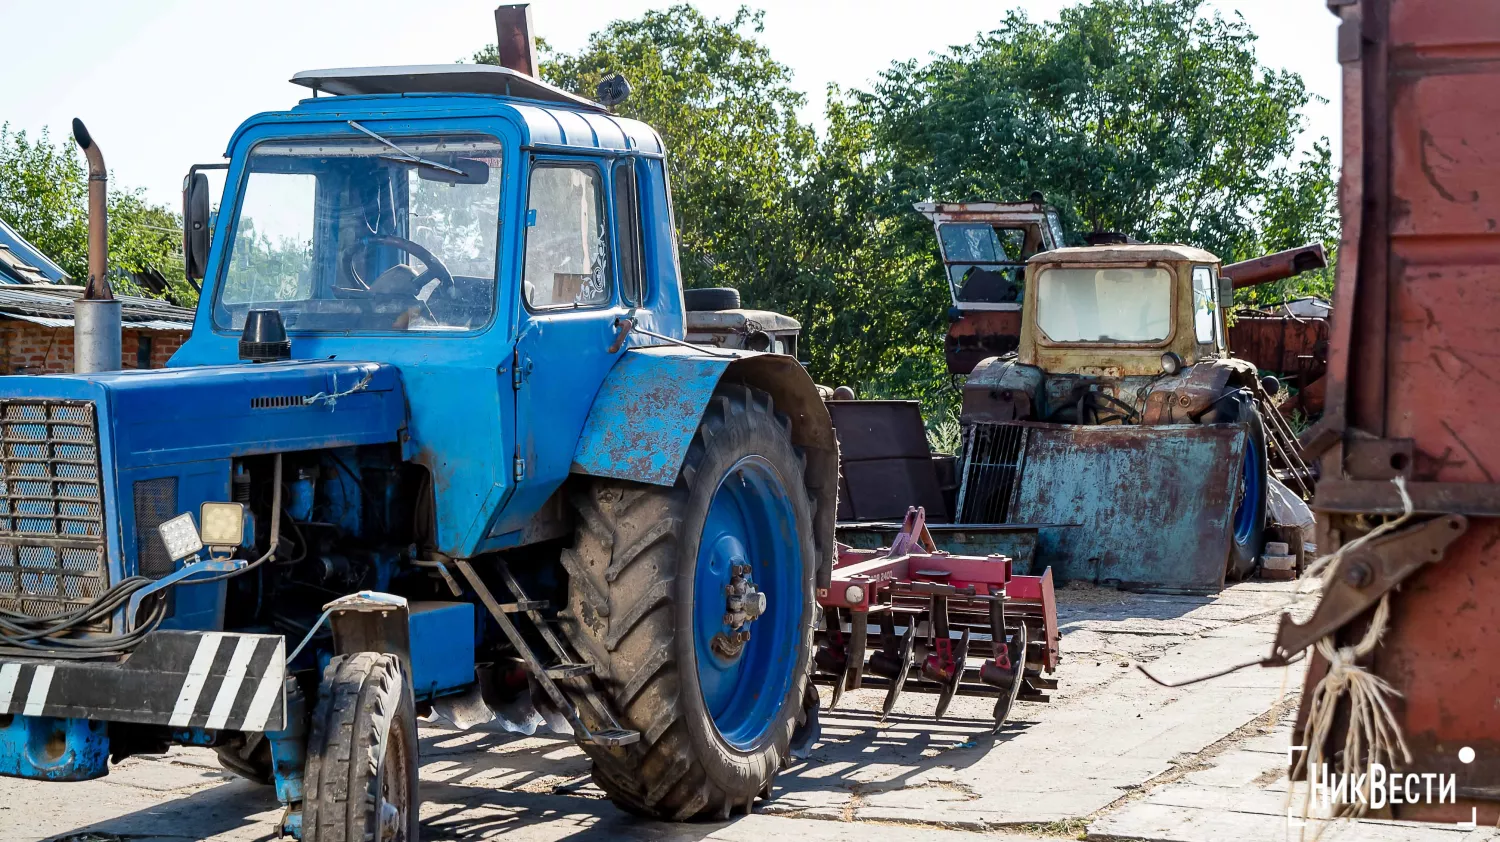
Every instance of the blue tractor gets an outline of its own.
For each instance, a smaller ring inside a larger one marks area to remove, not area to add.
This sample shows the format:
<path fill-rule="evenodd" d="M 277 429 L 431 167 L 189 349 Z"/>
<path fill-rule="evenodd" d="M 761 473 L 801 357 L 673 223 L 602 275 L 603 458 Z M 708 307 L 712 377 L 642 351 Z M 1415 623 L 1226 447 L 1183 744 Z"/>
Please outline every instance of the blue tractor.
<path fill-rule="evenodd" d="M 653 129 L 509 68 L 445 65 L 301 72 L 292 80 L 315 91 L 291 110 L 252 116 L 228 143 L 223 200 L 212 214 L 202 165 L 184 184 L 187 274 L 202 285 L 193 333 L 165 370 L 0 378 L 0 724 L 0 774 L 59 782 L 101 777 L 112 760 L 178 745 L 212 746 L 229 769 L 276 787 L 286 832 L 305 840 L 416 839 L 418 830 L 416 719 L 434 710 L 467 725 L 531 700 L 522 727 L 544 720 L 572 733 L 592 759 L 594 781 L 626 811 L 662 818 L 725 817 L 767 796 L 795 741 L 815 727 L 816 693 L 808 690 L 818 588 L 827 588 L 832 561 L 838 448 L 814 383 L 792 356 L 688 345 L 664 147 Z"/>

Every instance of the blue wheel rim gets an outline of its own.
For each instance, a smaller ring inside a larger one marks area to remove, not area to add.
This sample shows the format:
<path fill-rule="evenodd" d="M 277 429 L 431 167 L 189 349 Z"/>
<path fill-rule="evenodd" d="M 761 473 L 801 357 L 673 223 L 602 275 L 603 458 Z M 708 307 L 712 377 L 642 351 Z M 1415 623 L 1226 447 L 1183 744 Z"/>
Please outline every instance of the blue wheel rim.
<path fill-rule="evenodd" d="M 796 521 L 784 484 L 774 467 L 761 456 L 744 457 L 727 472 L 715 492 L 706 517 L 695 563 L 693 599 L 694 639 L 699 685 L 706 707 L 720 735 L 731 746 L 742 751 L 755 748 L 777 723 L 778 713 L 793 684 L 803 606 L 802 582 L 803 559 Z M 733 632 L 726 620 L 726 589 L 731 583 L 733 566 L 750 565 L 750 579 L 767 600 L 766 612 L 743 627 L 751 634 L 735 658 L 727 658 L 712 649 L 714 636 Z"/>
<path fill-rule="evenodd" d="M 1234 538 L 1237 544 L 1244 545 L 1250 541 L 1254 533 L 1259 502 L 1264 492 L 1264 479 L 1260 468 L 1259 447 L 1252 437 L 1247 436 L 1245 455 L 1242 468 L 1242 482 L 1243 492 L 1234 517 Z"/>

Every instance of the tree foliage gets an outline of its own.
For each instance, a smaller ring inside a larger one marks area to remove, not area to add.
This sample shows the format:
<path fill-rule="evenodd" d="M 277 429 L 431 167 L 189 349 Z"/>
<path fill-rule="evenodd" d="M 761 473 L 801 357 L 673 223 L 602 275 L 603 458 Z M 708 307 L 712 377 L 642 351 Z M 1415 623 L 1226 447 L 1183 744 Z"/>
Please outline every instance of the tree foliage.
<path fill-rule="evenodd" d="M 87 170 L 81 154 L 70 140 L 55 144 L 46 130 L 34 139 L 24 131 L 11 131 L 8 125 L 0 125 L 0 217 L 61 267 L 76 284 L 87 280 Z M 110 281 L 119 291 L 131 294 L 146 294 L 134 279 L 153 272 L 168 284 L 168 298 L 191 307 L 197 296 L 186 283 L 180 254 L 181 222 L 179 214 L 146 200 L 143 190 L 114 187 L 109 194 L 107 209 L 109 225 L 109 262 L 114 271 Z"/>
<path fill-rule="evenodd" d="M 744 8 L 728 20 L 708 18 L 685 4 L 608 25 L 576 54 L 543 51 L 544 78 L 586 98 L 609 72 L 624 72 L 635 93 L 618 111 L 657 127 L 668 146 L 687 284 L 738 286 L 749 306 L 780 310 L 802 320 L 810 372 L 822 383 L 857 385 L 864 394 L 924 398 L 939 415 L 952 395 L 940 355 L 949 302 L 930 225 L 910 208 L 915 201 L 1016 200 L 1038 190 L 1059 207 L 1076 238 L 1091 230 L 1116 230 L 1146 240 L 1185 242 L 1211 249 L 1227 262 L 1321 238 L 1335 245 L 1334 171 L 1326 141 L 1304 155 L 1295 154 L 1309 95 L 1297 75 L 1263 68 L 1254 56 L 1254 35 L 1241 18 L 1203 12 L 1200 0 L 1086 0 L 1044 23 L 1011 11 L 993 29 L 926 61 L 894 62 L 867 91 L 828 91 L 825 130 L 817 133 L 795 117 L 803 101 L 787 69 L 758 41 L 762 16 Z M 1268 301 L 1326 284 L 1327 275 L 1241 293 L 1249 300 Z M 495 62 L 493 46 L 474 58 Z"/>

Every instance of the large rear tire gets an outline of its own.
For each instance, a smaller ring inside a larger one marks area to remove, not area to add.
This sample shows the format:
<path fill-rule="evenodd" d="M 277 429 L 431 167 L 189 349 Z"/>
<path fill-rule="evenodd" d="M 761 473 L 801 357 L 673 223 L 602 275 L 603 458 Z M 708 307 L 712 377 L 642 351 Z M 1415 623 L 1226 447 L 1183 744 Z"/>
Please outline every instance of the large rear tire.
<path fill-rule="evenodd" d="M 567 609 L 559 613 L 561 627 L 582 658 L 592 663 L 624 726 L 641 731 L 640 743 L 612 750 L 585 742 L 596 783 L 621 807 L 635 814 L 681 821 L 749 811 L 757 797 L 769 795 L 773 778 L 787 757 L 792 734 L 805 716 L 803 702 L 812 658 L 816 561 L 811 498 L 805 485 L 802 459 L 791 440 L 790 419 L 776 411 L 768 394 L 740 384 L 724 384 L 710 401 L 674 487 L 595 479 L 572 495 L 579 521 L 575 544 L 561 556 L 570 579 Z M 752 614 L 765 594 L 764 612 L 740 623 L 725 588 L 735 588 Z"/>

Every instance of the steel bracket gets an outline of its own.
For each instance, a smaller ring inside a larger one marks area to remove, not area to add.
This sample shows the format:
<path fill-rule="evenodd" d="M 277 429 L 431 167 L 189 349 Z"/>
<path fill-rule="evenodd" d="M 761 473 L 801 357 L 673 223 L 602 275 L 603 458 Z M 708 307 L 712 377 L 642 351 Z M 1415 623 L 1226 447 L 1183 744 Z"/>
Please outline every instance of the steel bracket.
<path fill-rule="evenodd" d="M 1296 655 L 1347 624 L 1427 563 L 1441 560 L 1448 546 L 1467 531 L 1468 519 L 1460 515 L 1444 515 L 1397 531 L 1372 541 L 1339 561 L 1312 617 L 1305 623 L 1296 623 L 1289 614 L 1283 613 L 1270 657 L 1263 664 L 1270 666 L 1286 665 Z"/>

